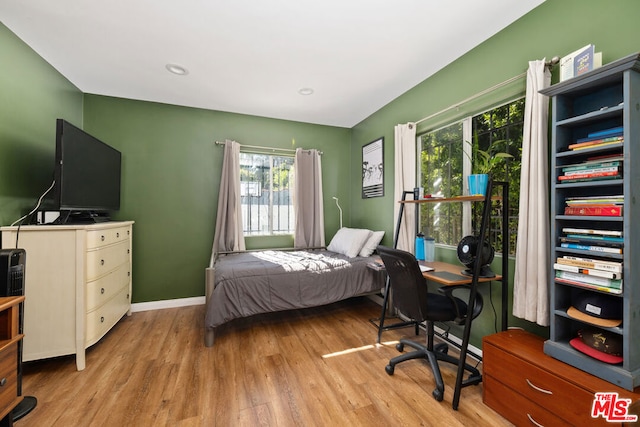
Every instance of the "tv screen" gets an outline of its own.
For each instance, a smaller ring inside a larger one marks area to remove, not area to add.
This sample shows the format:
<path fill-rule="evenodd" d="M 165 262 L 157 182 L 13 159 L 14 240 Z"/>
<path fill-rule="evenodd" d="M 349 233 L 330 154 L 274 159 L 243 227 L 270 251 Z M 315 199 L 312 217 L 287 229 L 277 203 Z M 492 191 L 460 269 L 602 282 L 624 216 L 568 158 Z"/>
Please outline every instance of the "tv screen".
<path fill-rule="evenodd" d="M 120 205 L 121 153 L 117 150 L 62 119 L 58 119 L 56 125 L 56 144 L 53 197 L 56 210 L 65 211 L 86 211 L 100 213 L 118 210 Z"/>

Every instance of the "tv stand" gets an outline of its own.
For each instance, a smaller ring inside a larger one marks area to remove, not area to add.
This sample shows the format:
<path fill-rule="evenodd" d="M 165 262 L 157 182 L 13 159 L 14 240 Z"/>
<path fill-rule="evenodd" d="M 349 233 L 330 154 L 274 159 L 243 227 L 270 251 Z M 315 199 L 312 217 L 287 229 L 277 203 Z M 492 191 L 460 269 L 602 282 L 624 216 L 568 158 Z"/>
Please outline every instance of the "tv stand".
<path fill-rule="evenodd" d="M 58 225 L 72 225 L 79 224 L 77 225 L 90 224 L 103 223 L 111 221 L 110 216 L 105 212 L 83 211 L 61 211 L 59 217 L 54 223 Z"/>

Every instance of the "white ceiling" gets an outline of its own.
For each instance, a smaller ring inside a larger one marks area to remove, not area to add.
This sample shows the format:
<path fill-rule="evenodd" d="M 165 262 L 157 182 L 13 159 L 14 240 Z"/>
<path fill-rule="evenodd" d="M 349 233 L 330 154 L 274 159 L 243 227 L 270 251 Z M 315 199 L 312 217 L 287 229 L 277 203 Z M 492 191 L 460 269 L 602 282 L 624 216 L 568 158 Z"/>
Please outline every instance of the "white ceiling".
<path fill-rule="evenodd" d="M 0 0 L 0 20 L 19 37 L 83 92 L 327 125 L 351 127 L 539 5 L 543 0 L 182 0 Z M 170 74 L 165 67 L 169 62 L 189 69 L 186 76 Z M 312 88 L 314 93 L 305 97 L 297 92 L 302 88 Z"/>

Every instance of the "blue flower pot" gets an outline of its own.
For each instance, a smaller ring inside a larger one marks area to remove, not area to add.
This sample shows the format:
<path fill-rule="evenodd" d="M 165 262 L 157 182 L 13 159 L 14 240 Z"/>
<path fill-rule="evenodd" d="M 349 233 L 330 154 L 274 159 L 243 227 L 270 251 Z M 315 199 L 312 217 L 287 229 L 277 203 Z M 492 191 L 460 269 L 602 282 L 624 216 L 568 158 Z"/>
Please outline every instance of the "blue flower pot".
<path fill-rule="evenodd" d="M 477 195 L 486 196 L 486 192 L 488 181 L 489 174 L 473 174 L 468 176 L 469 195 Z"/>

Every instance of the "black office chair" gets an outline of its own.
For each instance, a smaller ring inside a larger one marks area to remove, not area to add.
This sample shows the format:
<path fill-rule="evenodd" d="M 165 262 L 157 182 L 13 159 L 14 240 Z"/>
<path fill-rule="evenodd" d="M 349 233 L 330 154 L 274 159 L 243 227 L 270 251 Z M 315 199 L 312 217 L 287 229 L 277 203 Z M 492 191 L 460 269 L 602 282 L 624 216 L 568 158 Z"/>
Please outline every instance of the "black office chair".
<path fill-rule="evenodd" d="M 405 251 L 382 246 L 378 246 L 377 251 L 381 257 L 390 280 L 393 305 L 403 314 L 413 320 L 420 322 L 426 322 L 427 330 L 427 345 L 407 339 L 402 339 L 396 346 L 397 350 L 403 352 L 405 345 L 417 350 L 400 355 L 391 359 L 385 369 L 388 375 L 393 375 L 396 364 L 413 359 L 428 359 L 436 382 L 436 387 L 432 393 L 433 397 L 438 401 L 442 401 L 444 394 L 444 384 L 438 363 L 438 360 L 459 366 L 459 359 L 448 354 L 448 346 L 445 342 L 434 347 L 434 322 L 454 322 L 458 324 L 464 324 L 469 311 L 467 304 L 460 298 L 453 296 L 453 292 L 463 287 L 469 289 L 468 285 L 462 285 L 444 286 L 439 288 L 440 294 L 428 292 L 427 285 L 414 255 Z M 469 377 L 463 382 L 463 386 L 476 385 L 481 382 L 482 378 L 478 369 L 464 362 L 464 369 L 469 373 Z M 473 319 L 480 314 L 483 305 L 482 296 L 478 293 L 471 314 Z"/>

